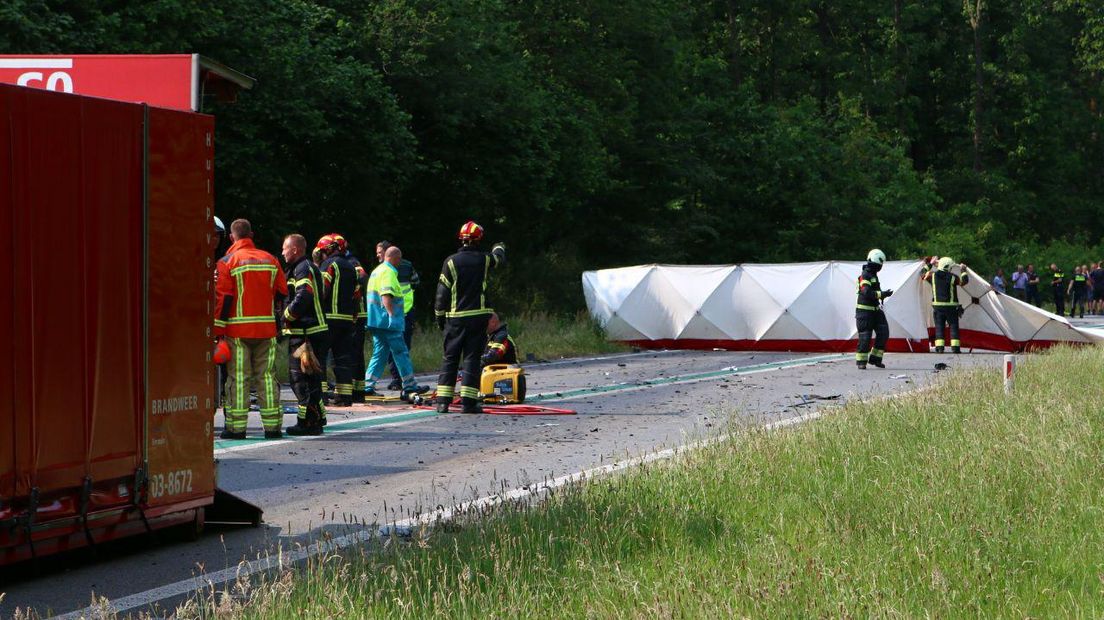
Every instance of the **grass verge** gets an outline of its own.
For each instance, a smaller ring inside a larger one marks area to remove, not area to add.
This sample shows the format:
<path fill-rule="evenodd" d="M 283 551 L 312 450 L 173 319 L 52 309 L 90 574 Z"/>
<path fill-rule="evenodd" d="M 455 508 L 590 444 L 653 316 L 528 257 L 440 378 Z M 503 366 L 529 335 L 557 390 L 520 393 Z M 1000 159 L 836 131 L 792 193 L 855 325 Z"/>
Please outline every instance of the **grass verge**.
<path fill-rule="evenodd" d="M 1104 349 L 1061 349 L 1028 358 L 1019 368 L 1016 396 L 1004 397 L 997 369 L 953 374 L 930 391 L 901 399 L 851 404 L 817 422 L 780 432 L 736 428 L 729 439 L 669 461 L 567 490 L 540 504 L 505 506 L 493 515 L 430 532 L 412 544 L 393 541 L 326 558 L 247 590 L 244 605 L 214 594 L 189 606 L 215 616 L 239 618 L 304 617 L 690 617 L 935 616 L 1098 617 L 1104 614 L 1104 535 L 1100 526 L 1104 479 L 1104 421 L 1102 417 Z"/>

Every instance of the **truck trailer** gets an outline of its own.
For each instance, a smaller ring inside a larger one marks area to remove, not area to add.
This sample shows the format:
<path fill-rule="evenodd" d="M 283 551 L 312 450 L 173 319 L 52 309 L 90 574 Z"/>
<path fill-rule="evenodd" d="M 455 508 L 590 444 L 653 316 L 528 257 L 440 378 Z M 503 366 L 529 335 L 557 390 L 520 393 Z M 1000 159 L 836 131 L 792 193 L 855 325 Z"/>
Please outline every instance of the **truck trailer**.
<path fill-rule="evenodd" d="M 217 496 L 213 444 L 216 379 L 212 362 L 214 121 L 210 115 L 0 84 L 0 238 L 7 293 L 0 297 L 0 321 L 9 342 L 0 352 L 0 565 L 178 525 L 201 530 Z"/>

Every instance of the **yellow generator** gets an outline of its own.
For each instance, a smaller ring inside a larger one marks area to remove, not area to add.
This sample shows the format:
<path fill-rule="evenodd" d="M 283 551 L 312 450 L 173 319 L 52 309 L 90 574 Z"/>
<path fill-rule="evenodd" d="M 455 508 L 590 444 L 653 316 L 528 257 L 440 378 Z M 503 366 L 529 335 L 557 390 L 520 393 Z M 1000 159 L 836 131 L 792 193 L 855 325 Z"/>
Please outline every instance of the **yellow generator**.
<path fill-rule="evenodd" d="M 489 404 L 520 404 L 524 402 L 526 394 L 526 379 L 523 368 L 519 365 L 507 364 L 494 364 L 484 368 L 481 375 L 480 390 L 483 402 Z"/>

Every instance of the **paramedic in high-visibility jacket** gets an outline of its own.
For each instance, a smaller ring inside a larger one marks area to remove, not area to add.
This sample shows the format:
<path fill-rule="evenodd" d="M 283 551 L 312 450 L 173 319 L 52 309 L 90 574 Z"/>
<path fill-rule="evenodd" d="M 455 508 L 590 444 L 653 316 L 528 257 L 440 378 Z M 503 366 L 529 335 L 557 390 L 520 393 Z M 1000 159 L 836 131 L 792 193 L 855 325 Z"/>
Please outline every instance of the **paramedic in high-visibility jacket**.
<path fill-rule="evenodd" d="M 392 355 L 399 369 L 402 381 L 402 400 L 409 400 L 413 394 L 422 394 L 429 390 L 428 386 L 417 386 L 411 359 L 402 334 L 405 327 L 404 305 L 397 268 L 402 258 L 401 250 L 393 245 L 386 251 L 385 260 L 372 271 L 367 284 L 366 301 L 368 314 L 367 328 L 373 342 L 373 354 L 366 371 L 365 382 L 367 396 L 378 396 L 375 386 L 385 373 L 388 362 Z"/>
<path fill-rule="evenodd" d="M 228 338 L 231 351 L 229 363 L 229 401 L 224 409 L 225 429 L 221 436 L 225 439 L 245 439 L 251 382 L 257 390 L 261 417 L 266 437 L 275 438 L 282 436 L 282 416 L 279 387 L 275 377 L 277 323 L 275 317 L 275 300 L 284 298 L 288 293 L 286 278 L 276 258 L 272 255 L 255 247 L 250 223 L 242 218 L 231 223 L 230 236 L 232 243 L 225 256 L 216 263 L 217 274 L 215 324 L 215 336 Z"/>
<path fill-rule="evenodd" d="M 437 413 L 447 413 L 455 393 L 457 374 L 462 362 L 463 369 L 460 396 L 463 413 L 482 413 L 479 397 L 481 373 L 481 356 L 487 342 L 487 326 L 493 309 L 487 305 L 486 290 L 490 271 L 506 262 L 505 247 L 497 243 L 489 254 L 477 247 L 483 235 L 483 228 L 472 220 L 462 226 L 458 235 L 462 245 L 458 252 L 447 258 L 443 265 L 436 294 L 435 309 L 437 324 L 444 332 L 444 360 L 437 387 Z"/>

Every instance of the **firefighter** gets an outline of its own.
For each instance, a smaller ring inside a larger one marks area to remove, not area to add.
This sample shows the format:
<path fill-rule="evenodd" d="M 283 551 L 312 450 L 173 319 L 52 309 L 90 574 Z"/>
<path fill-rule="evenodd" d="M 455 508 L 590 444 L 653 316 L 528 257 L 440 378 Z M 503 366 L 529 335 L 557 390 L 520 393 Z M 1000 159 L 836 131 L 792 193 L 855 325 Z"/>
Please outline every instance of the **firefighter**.
<path fill-rule="evenodd" d="M 883 358 L 889 335 L 889 326 L 881 303 L 893 294 L 893 290 L 889 289 L 882 291 L 877 276 L 886 259 L 885 253 L 878 249 L 873 249 L 868 254 L 866 263 L 858 280 L 858 295 L 856 307 L 856 324 L 858 335 L 858 346 L 855 360 L 859 369 L 866 369 L 868 363 L 884 369 Z M 871 343 L 872 332 L 874 336 L 873 347 Z"/>
<path fill-rule="evenodd" d="M 369 275 L 363 264 L 348 246 L 343 238 L 341 244 L 345 257 L 353 266 L 356 274 L 359 287 L 358 296 L 358 310 L 354 324 L 353 349 L 352 355 L 353 359 L 353 395 L 352 399 L 354 403 L 365 403 L 365 386 L 366 358 L 365 349 L 367 329 L 366 324 L 367 317 L 366 294 Z"/>
<path fill-rule="evenodd" d="M 230 344 L 229 379 L 230 403 L 224 408 L 225 428 L 222 439 L 245 439 L 251 383 L 256 386 L 266 439 L 282 437 L 282 413 L 280 408 L 279 387 L 274 376 L 277 328 L 274 302 L 289 294 L 285 276 L 274 256 L 255 247 L 250 223 L 242 218 L 231 223 L 230 236 L 233 243 L 216 265 L 218 274 L 216 287 L 215 334 L 228 339 Z"/>
<path fill-rule="evenodd" d="M 482 408 L 479 403 L 480 363 L 482 353 L 487 341 L 487 328 L 492 309 L 487 305 L 486 294 L 488 273 L 505 262 L 505 246 L 496 244 L 490 253 L 479 250 L 479 243 L 483 235 L 483 228 L 471 220 L 461 227 L 459 236 L 462 246 L 459 251 L 445 260 L 441 272 L 435 300 L 435 313 L 438 327 L 444 331 L 444 361 L 437 388 L 437 413 L 447 413 L 455 392 L 457 374 L 462 362 L 463 372 L 460 394 L 463 413 L 482 413 Z"/>
<path fill-rule="evenodd" d="M 358 309 L 359 285 L 355 268 L 340 249 L 343 239 L 340 235 L 330 234 L 321 237 L 315 247 L 322 252 L 323 261 L 319 269 L 322 274 L 324 290 L 322 307 L 329 332 L 334 374 L 336 386 L 333 404 L 340 406 L 352 406 L 353 384 L 353 365 L 355 320 Z"/>
<path fill-rule="evenodd" d="M 306 239 L 298 233 L 285 237 L 282 249 L 289 289 L 288 300 L 283 313 L 284 326 L 283 334 L 288 336 L 288 364 L 290 384 L 298 403 L 298 422 L 287 430 L 288 435 L 319 435 L 323 433 L 322 424 L 323 364 L 329 348 L 329 335 L 322 307 L 320 294 L 324 287 L 322 274 L 306 255 Z"/>
<path fill-rule="evenodd" d="M 954 262 L 950 257 L 933 257 L 924 265 L 922 280 L 931 283 L 932 293 L 933 320 L 935 327 L 934 347 L 936 353 L 944 353 L 945 329 L 949 324 L 950 330 L 950 344 L 953 353 L 957 354 L 961 352 L 959 321 L 963 311 L 957 296 L 957 288 L 968 283 L 969 279 L 964 262 L 959 265 L 960 275 L 951 272 Z"/>
<path fill-rule="evenodd" d="M 373 339 L 373 354 L 366 372 L 366 394 L 370 396 L 376 395 L 375 385 L 385 373 L 388 361 L 393 357 L 400 370 L 402 381 L 402 400 L 409 400 L 413 394 L 424 394 L 430 387 L 417 385 L 409 353 L 403 338 L 403 331 L 405 326 L 404 303 L 397 275 L 402 256 L 399 247 L 391 246 L 386 252 L 384 262 L 377 266 L 370 275 L 367 288 L 367 305 L 368 309 L 367 328 Z"/>
<path fill-rule="evenodd" d="M 409 260 L 404 257 L 397 267 L 400 287 L 404 302 L 405 320 L 406 321 L 403 336 L 407 349 L 411 350 L 413 331 L 415 322 L 414 291 L 420 284 L 420 275 Z M 399 390 L 402 386 L 401 376 L 397 366 L 392 358 L 391 365 L 391 372 L 392 380 L 388 387 L 389 390 Z M 376 247 L 376 254 L 378 262 L 383 262 L 385 253 L 393 244 L 385 240 L 378 243 Z"/>
<path fill-rule="evenodd" d="M 488 341 L 481 359 L 481 364 L 483 368 L 493 364 L 518 364 L 517 346 L 509 334 L 506 323 L 501 322 L 498 313 L 491 313 L 487 327 Z"/>

